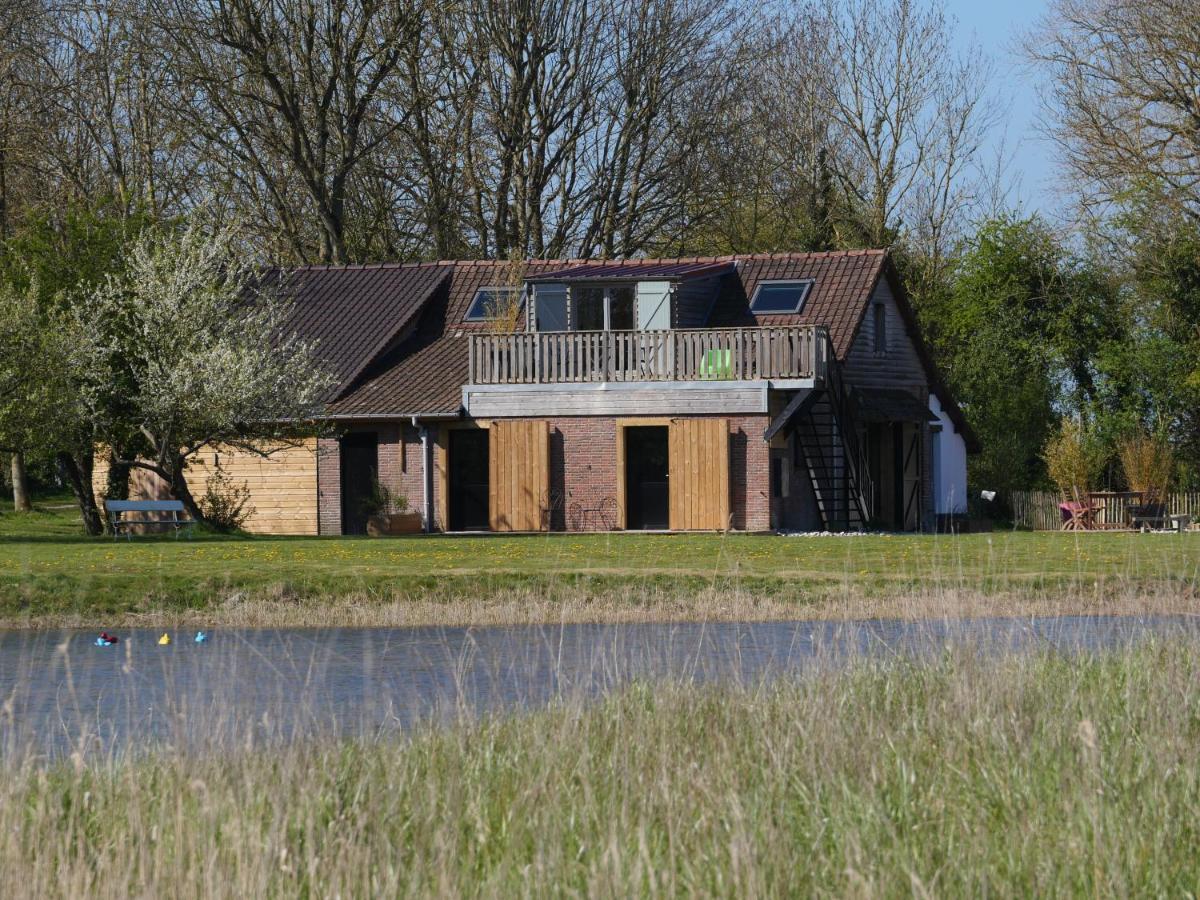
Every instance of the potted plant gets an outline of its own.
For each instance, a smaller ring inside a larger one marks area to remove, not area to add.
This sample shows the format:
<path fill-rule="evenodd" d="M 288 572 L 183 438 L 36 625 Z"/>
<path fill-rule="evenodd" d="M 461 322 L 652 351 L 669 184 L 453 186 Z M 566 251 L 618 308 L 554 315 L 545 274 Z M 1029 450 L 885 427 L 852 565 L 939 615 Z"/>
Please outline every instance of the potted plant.
<path fill-rule="evenodd" d="M 393 493 L 383 484 L 375 480 L 370 494 L 363 501 L 362 508 L 367 517 L 367 533 L 372 536 L 380 536 L 415 533 L 422 531 L 422 520 L 419 513 L 409 511 L 407 497 Z"/>

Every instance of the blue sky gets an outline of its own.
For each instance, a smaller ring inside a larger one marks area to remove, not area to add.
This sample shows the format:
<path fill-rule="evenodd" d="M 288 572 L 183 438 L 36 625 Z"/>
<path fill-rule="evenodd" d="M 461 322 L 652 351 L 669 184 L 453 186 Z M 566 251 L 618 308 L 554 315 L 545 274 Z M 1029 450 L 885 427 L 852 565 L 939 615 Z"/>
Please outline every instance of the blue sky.
<path fill-rule="evenodd" d="M 1011 188 L 1010 203 L 1030 212 L 1040 210 L 1051 214 L 1062 202 L 1054 190 L 1055 175 L 1054 148 L 1037 131 L 1038 101 L 1033 78 L 1020 54 L 1018 43 L 1023 32 L 1034 26 L 1046 9 L 1046 0 L 946 0 L 948 12 L 958 20 L 958 36 L 964 48 L 973 40 L 994 60 L 996 71 L 996 93 L 1006 108 L 1005 121 L 992 138 L 993 150 L 1003 141 L 1011 157 L 1006 175 Z"/>

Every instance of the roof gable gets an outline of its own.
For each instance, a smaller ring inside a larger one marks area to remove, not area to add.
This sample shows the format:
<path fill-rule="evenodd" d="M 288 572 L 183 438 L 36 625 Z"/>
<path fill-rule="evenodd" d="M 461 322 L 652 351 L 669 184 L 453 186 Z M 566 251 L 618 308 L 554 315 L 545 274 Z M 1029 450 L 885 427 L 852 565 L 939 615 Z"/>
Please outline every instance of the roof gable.
<path fill-rule="evenodd" d="M 316 352 L 336 380 L 329 399 L 336 398 L 389 347 L 413 320 L 449 273 L 447 268 L 433 264 L 412 265 L 332 266 L 301 267 L 286 274 L 280 286 L 280 296 L 292 306 L 284 327 L 316 345 Z"/>
<path fill-rule="evenodd" d="M 709 320 L 712 327 L 742 327 L 760 324 L 807 324 L 828 326 L 836 357 L 843 359 L 850 347 L 875 285 L 887 261 L 887 252 L 881 249 L 815 253 L 757 255 L 737 258 L 738 277 L 725 279 Z M 812 280 L 813 284 L 800 312 L 788 314 L 755 314 L 750 310 L 749 301 L 760 281 Z"/>

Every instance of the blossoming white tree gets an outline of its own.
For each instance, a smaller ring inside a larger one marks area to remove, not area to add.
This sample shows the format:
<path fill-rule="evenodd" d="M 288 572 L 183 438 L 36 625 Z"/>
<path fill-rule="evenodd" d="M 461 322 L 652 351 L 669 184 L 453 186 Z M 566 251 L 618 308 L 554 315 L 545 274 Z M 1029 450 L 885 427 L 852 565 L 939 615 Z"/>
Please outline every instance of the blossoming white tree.
<path fill-rule="evenodd" d="M 224 446 L 266 456 L 293 443 L 302 435 L 311 433 L 332 381 L 317 360 L 312 346 L 286 330 L 287 309 L 242 246 L 235 228 L 211 230 L 194 223 L 178 233 L 147 234 L 131 247 L 123 272 L 108 279 L 76 305 L 80 337 L 77 354 L 84 399 L 101 437 L 117 448 L 136 445 L 129 437 L 139 434 L 148 454 L 114 461 L 156 473 L 198 521 L 207 521 L 186 483 L 187 464 L 206 448 Z"/>

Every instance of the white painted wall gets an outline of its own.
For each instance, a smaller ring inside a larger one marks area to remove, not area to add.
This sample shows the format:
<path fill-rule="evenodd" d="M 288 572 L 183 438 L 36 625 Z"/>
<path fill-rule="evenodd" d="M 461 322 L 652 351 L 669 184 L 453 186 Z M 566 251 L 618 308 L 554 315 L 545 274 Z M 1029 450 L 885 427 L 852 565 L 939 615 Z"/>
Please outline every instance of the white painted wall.
<path fill-rule="evenodd" d="M 940 433 L 933 435 L 935 443 L 933 450 L 935 510 L 938 514 L 966 512 L 967 496 L 967 452 L 964 439 L 955 429 L 953 421 L 943 408 L 939 398 L 931 393 L 929 397 L 929 408 L 940 420 L 942 427 Z"/>

